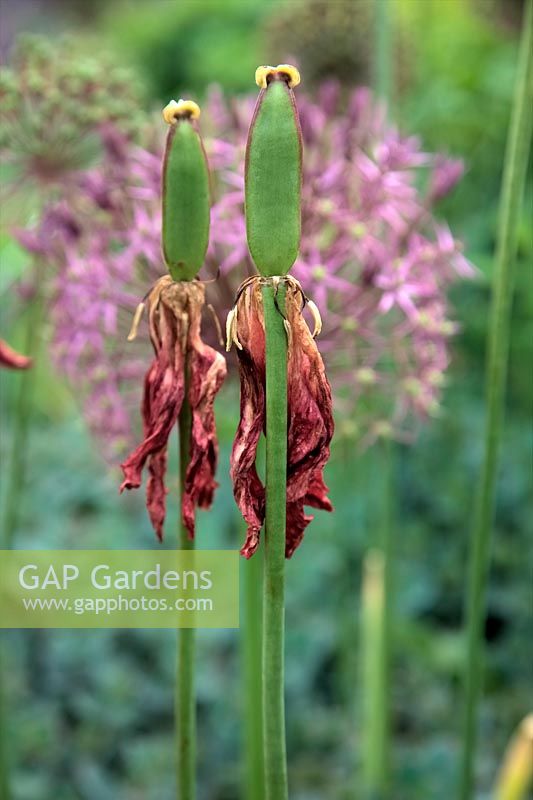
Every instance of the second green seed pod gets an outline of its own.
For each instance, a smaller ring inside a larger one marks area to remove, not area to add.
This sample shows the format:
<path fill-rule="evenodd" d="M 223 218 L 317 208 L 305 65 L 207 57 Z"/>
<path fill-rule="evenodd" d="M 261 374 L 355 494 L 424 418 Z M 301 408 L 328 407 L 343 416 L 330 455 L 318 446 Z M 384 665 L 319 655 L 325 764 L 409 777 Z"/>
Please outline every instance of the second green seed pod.
<path fill-rule="evenodd" d="M 256 79 L 262 89 L 258 99 L 249 134 L 246 156 L 245 193 L 246 226 L 249 249 L 258 271 L 264 276 L 284 275 L 289 271 L 298 255 L 301 233 L 302 144 L 299 121 L 292 88 L 300 80 L 295 68 L 282 66 L 276 68 L 262 67 L 257 70 Z"/>

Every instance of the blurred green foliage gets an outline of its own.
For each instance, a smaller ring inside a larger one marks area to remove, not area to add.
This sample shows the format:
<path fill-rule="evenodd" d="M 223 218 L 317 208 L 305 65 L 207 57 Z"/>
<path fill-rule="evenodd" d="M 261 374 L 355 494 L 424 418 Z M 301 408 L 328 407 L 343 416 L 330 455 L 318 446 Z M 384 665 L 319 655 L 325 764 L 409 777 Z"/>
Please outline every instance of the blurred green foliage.
<path fill-rule="evenodd" d="M 393 110 L 404 128 L 420 134 L 429 149 L 443 149 L 466 160 L 468 172 L 463 182 L 441 213 L 464 238 L 467 254 L 480 268 L 479 280 L 455 287 L 452 300 L 462 331 L 456 340 L 444 411 L 413 447 L 396 449 L 395 571 L 393 701 L 394 759 L 394 800 L 447 800 L 454 796 L 459 740 L 460 672 L 464 650 L 460 630 L 472 495 L 481 458 L 484 349 L 498 195 L 516 52 L 516 32 L 498 16 L 482 15 L 476 3 L 399 0 L 395 5 L 400 79 Z M 172 699 L 175 635 L 165 631 L 5 632 L 10 719 L 9 740 L 14 762 L 17 800 L 168 800 L 174 794 Z M 381 500 L 381 468 L 377 452 L 359 455 L 348 439 L 337 439 L 327 477 L 336 511 L 333 515 L 318 513 L 304 544 L 288 566 L 287 639 L 288 742 L 292 800 L 356 798 L 360 734 L 358 620 L 362 557 L 375 540 Z M 533 390 L 526 364 L 531 363 L 533 294 L 529 275 L 533 246 L 526 211 L 522 230 L 513 321 L 506 432 L 500 475 L 487 624 L 487 689 L 481 716 L 479 784 L 486 797 L 507 739 L 532 700 L 525 642 L 529 628 L 528 521 L 531 517 L 529 470 L 532 440 L 528 419 Z M 155 547 L 141 494 L 117 497 L 118 476 L 106 475 L 76 409 L 75 399 L 46 362 L 39 367 L 28 482 L 17 541 L 19 547 Z M 101 42 L 138 70 L 147 85 L 146 104 L 186 91 L 202 93 L 209 82 L 219 81 L 227 92 L 250 90 L 256 64 L 275 61 L 266 47 L 273 17 L 282 5 L 250 2 L 149 3 L 116 1 L 105 6 L 82 38 Z M 236 800 L 240 778 L 241 723 L 238 634 L 229 630 L 199 633 L 198 679 L 200 800 Z M 218 401 L 222 447 L 219 491 L 213 514 L 200 514 L 198 540 L 201 547 L 236 547 L 241 535 L 225 467 L 237 418 L 235 386 L 228 385 Z M 19 337 L 18 306 L 4 290 L 25 261 L 6 231 L 0 241 L 3 335 L 10 327 L 14 344 Z M 19 375 L 3 373 L 1 379 L 0 457 L 5 471 L 11 412 Z M 284 30 L 286 54 L 295 53 L 300 31 Z M 166 547 L 174 546 L 175 504 L 170 502 Z"/>
<path fill-rule="evenodd" d="M 159 0 L 143 3 L 118 0 L 109 6 L 101 21 L 101 32 L 112 46 L 138 67 L 148 80 L 151 99 L 167 102 L 170 98 L 187 92 L 202 96 L 210 83 L 219 82 L 230 90 L 249 90 L 253 83 L 255 69 L 262 55 L 262 36 L 261 21 L 270 6 L 251 0 L 226 0 L 222 3 L 215 0 L 176 3 Z"/>
<path fill-rule="evenodd" d="M 482 16 L 471 2 L 440 2 L 433 0 L 421 3 L 400 0 L 396 7 L 398 24 L 403 34 L 400 40 L 400 59 L 405 59 L 408 81 L 394 108 L 402 124 L 420 135 L 428 149 L 442 150 L 464 157 L 468 174 L 455 193 L 443 206 L 443 214 L 460 234 L 468 234 L 468 246 L 471 252 L 491 252 L 504 149 L 513 90 L 517 50 L 517 33 L 498 24 L 498 16 Z"/>

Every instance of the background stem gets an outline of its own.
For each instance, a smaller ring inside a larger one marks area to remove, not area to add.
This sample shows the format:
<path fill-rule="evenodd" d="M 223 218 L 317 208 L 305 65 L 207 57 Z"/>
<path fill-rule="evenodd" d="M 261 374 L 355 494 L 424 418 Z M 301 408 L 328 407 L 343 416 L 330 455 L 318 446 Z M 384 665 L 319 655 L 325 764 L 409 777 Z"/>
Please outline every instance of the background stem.
<path fill-rule="evenodd" d="M 178 800 L 194 800 L 196 793 L 196 749 L 195 745 L 196 734 L 194 667 L 195 655 L 195 629 L 182 628 L 178 632 L 178 653 L 175 715 L 176 719 L 177 754 L 177 776 Z M 187 396 L 187 380 L 186 382 L 186 394 L 179 417 L 179 445 L 180 489 L 182 494 L 189 458 L 189 447 L 191 432 L 191 411 Z M 190 539 L 181 519 L 180 512 L 179 533 L 179 548 L 183 550 L 194 550 L 194 541 Z"/>
<path fill-rule="evenodd" d="M 361 639 L 362 661 L 361 686 L 362 694 L 362 723 L 361 727 L 362 759 L 363 798 L 375 800 L 380 797 L 381 773 L 383 765 L 381 760 L 382 744 L 382 734 L 381 721 L 383 717 L 383 710 L 379 707 L 383 696 L 381 689 L 381 667 L 383 663 L 382 648 L 383 644 L 384 564 L 383 553 L 378 549 L 371 549 L 365 556 L 363 564 L 362 594 L 361 601 Z"/>
<path fill-rule="evenodd" d="M 372 567 L 368 567 L 369 573 L 367 577 L 370 609 L 363 609 L 363 656 L 364 660 L 363 687 L 364 722 L 363 727 L 363 774 L 367 797 L 382 799 L 387 796 L 390 776 L 390 686 L 391 614 L 392 522 L 393 493 L 392 442 L 384 441 L 377 456 L 382 484 L 381 499 L 381 516 L 378 522 L 380 537 Z M 374 34 L 375 48 L 374 71 L 374 89 L 377 97 L 386 104 L 387 115 L 391 115 L 394 67 L 392 0 L 374 0 Z"/>
<path fill-rule="evenodd" d="M 526 4 L 514 99 L 505 157 L 492 294 L 492 303 L 488 339 L 486 394 L 487 409 L 484 438 L 484 456 L 479 481 L 475 517 L 472 531 L 470 565 L 467 601 L 467 658 L 464 677 L 465 687 L 465 707 L 460 795 L 461 800 L 470 800 L 473 796 L 477 720 L 481 691 L 484 627 L 486 608 L 486 587 L 488 575 L 490 538 L 495 502 L 495 490 L 499 448 L 501 437 L 508 354 L 513 278 L 513 265 L 517 249 L 517 232 L 526 176 L 533 121 L 533 0 L 528 0 Z"/>
<path fill-rule="evenodd" d="M 389 106 L 391 101 L 393 66 L 391 0 L 374 0 L 374 25 L 375 47 L 374 72 L 374 89 L 377 96 Z"/>
<path fill-rule="evenodd" d="M 32 411 L 35 383 L 35 365 L 29 369 L 22 371 L 16 376 L 19 380 L 13 412 L 13 431 L 11 445 L 11 455 L 6 477 L 8 484 L 4 497 L 5 504 L 1 545 L 3 549 L 11 549 L 18 524 L 21 499 L 25 483 L 28 440 Z M 38 264 L 34 269 L 34 277 L 35 295 L 28 309 L 23 349 L 24 354 L 32 357 L 34 361 L 38 360 L 38 346 L 40 341 L 43 305 L 41 273 Z M 0 800 L 10 800 L 11 796 L 9 777 L 9 761 L 7 751 L 7 699 L 5 693 L 5 683 L 3 675 L 4 661 L 0 643 Z"/>
<path fill-rule="evenodd" d="M 266 341 L 266 527 L 265 532 L 263 646 L 264 736 L 266 799 L 271 800 L 287 800 L 288 796 L 285 731 L 284 689 L 284 590 L 286 518 L 287 422 L 287 341 L 282 317 L 275 306 L 273 285 L 263 287 L 263 295 Z M 279 308 L 284 309 L 285 287 L 280 286 L 277 297 Z"/>
<path fill-rule="evenodd" d="M 0 640 L 0 800 L 10 800 L 11 796 L 9 778 L 9 761 L 7 749 L 8 732 L 6 725 L 6 700 L 4 676 L 4 672 L 5 666 L 3 649 L 4 643 L 3 636 Z"/>
<path fill-rule="evenodd" d="M 393 465 L 394 446 L 390 440 L 384 440 L 375 456 L 379 474 L 375 479 L 381 482 L 381 499 L 380 516 L 377 522 L 379 530 L 379 540 L 376 547 L 370 552 L 365 561 L 365 574 L 363 584 L 363 626 L 362 630 L 363 668 L 362 690 L 363 694 L 363 768 L 366 796 L 382 800 L 388 796 L 390 781 L 390 672 L 392 623 L 391 625 L 393 553 L 392 521 L 394 498 Z"/>
<path fill-rule="evenodd" d="M 241 627 L 242 654 L 243 658 L 245 695 L 244 700 L 244 758 L 245 762 L 244 789 L 244 800 L 264 800 L 265 795 L 263 782 L 264 768 L 263 745 L 262 668 L 262 635 L 263 555 L 261 544 L 254 556 L 249 560 L 241 559 L 242 602 Z"/>

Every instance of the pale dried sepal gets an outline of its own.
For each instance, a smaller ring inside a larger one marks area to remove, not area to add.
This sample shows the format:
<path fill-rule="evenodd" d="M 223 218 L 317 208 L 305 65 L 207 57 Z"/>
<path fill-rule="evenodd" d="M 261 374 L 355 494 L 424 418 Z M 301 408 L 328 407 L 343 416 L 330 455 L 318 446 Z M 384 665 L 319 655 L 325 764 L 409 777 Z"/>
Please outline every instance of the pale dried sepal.
<path fill-rule="evenodd" d="M 226 351 L 229 352 L 234 343 L 238 349 L 242 350 L 242 345 L 238 338 L 237 331 L 237 315 L 238 311 L 236 304 L 228 314 L 226 322 Z"/>
<path fill-rule="evenodd" d="M 307 304 L 311 313 L 313 320 L 314 326 L 312 335 L 314 339 L 321 333 L 322 327 L 322 321 L 321 317 L 320 312 L 316 304 L 311 300 L 307 299 Z"/>
<path fill-rule="evenodd" d="M 130 330 L 127 337 L 127 341 L 130 342 L 134 341 L 136 337 L 138 332 L 138 328 L 144 312 L 145 308 L 145 302 L 140 302 L 137 307 L 134 314 Z"/>

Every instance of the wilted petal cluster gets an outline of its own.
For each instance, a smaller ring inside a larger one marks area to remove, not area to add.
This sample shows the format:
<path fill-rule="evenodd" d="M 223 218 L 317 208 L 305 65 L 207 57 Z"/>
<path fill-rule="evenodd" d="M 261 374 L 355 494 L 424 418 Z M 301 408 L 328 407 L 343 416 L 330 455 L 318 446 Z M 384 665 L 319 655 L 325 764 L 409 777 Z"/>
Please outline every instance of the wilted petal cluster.
<path fill-rule="evenodd" d="M 141 485 L 143 469 L 147 467 L 149 475 L 146 488 L 148 513 L 158 538 L 162 539 L 166 508 L 166 488 L 165 483 L 168 437 L 176 424 L 186 398 L 190 407 L 191 419 L 190 441 L 181 443 L 182 447 L 188 447 L 188 462 L 181 501 L 182 507 L 182 519 L 191 539 L 194 535 L 194 516 L 196 507 L 207 508 L 211 505 L 216 484 L 214 477 L 218 454 L 213 404 L 215 397 L 227 372 L 224 357 L 202 341 L 200 333 L 201 316 L 204 305 L 204 287 L 199 281 L 175 282 L 166 275 L 155 285 L 148 298 L 150 338 L 156 355 L 145 377 L 142 411 L 144 426 L 144 440 L 122 464 L 124 479 L 120 490 L 137 488 Z"/>
<path fill-rule="evenodd" d="M 323 362 L 302 312 L 304 297 L 297 282 L 287 278 L 284 312 L 288 337 L 288 434 L 286 532 L 286 556 L 290 557 L 301 542 L 305 529 L 313 517 L 304 511 L 305 506 L 332 511 L 322 473 L 329 456 L 329 447 L 333 432 L 332 397 Z M 265 488 L 257 472 L 256 457 L 259 439 L 265 428 L 265 334 L 261 289 L 262 279 L 258 278 L 246 282 L 230 318 L 229 336 L 237 345 L 241 383 L 240 421 L 235 438 L 231 460 L 231 473 L 236 501 L 247 524 L 247 537 L 241 553 L 248 558 L 256 551 L 265 516 Z"/>

